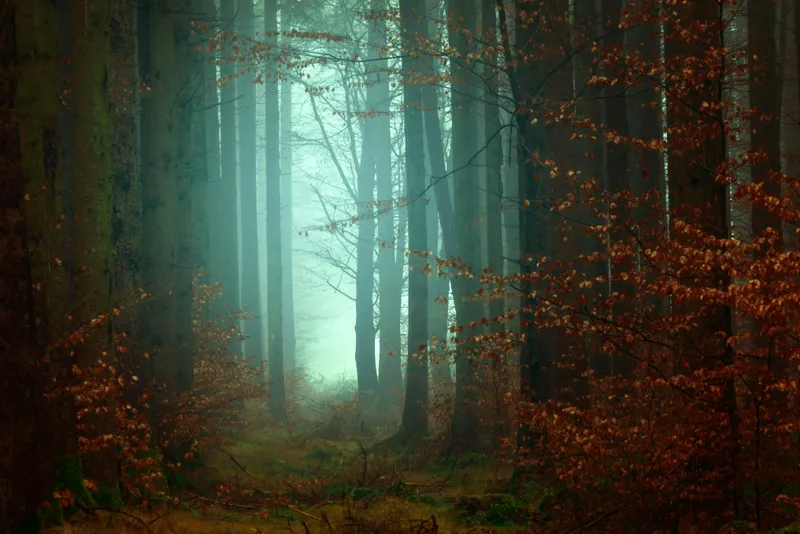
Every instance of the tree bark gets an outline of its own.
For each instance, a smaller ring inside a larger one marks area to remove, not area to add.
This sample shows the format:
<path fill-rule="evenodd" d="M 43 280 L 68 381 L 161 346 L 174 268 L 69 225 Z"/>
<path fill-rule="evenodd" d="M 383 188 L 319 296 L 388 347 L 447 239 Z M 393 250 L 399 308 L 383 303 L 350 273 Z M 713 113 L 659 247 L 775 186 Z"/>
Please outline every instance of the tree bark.
<path fill-rule="evenodd" d="M 241 241 L 240 234 L 239 181 L 237 174 L 237 138 L 240 134 L 237 125 L 236 92 L 234 79 L 235 65 L 229 57 L 233 52 L 227 48 L 221 52 L 221 65 L 220 98 L 221 102 L 220 119 L 220 153 L 221 167 L 220 190 L 217 221 L 218 225 L 215 233 L 218 237 L 218 246 L 213 255 L 224 260 L 224 268 L 220 277 L 222 288 L 222 296 L 218 309 L 219 313 L 242 309 L 242 286 L 240 256 Z M 228 28 L 232 27 L 239 6 L 235 0 L 221 0 L 220 10 L 223 24 Z M 231 350 L 243 356 L 243 344 L 235 340 L 231 345 Z M 233 326 L 242 329 L 242 324 L 237 320 Z M 230 48 L 230 38 L 226 43 Z"/>
<path fill-rule="evenodd" d="M 281 101 L 280 119 L 281 151 L 281 183 L 282 217 L 281 225 L 282 237 L 281 244 L 283 295 L 283 336 L 284 346 L 283 351 L 285 372 L 290 373 L 296 369 L 296 341 L 294 307 L 293 272 L 293 209 L 292 180 L 293 172 L 292 109 L 293 104 L 292 93 L 293 84 L 286 79 L 281 85 L 280 95 Z M 292 17 L 291 3 L 288 2 L 281 7 L 281 24 L 284 34 L 291 31 Z"/>
<path fill-rule="evenodd" d="M 73 107 L 75 120 L 75 202 L 73 243 L 75 247 L 75 271 L 74 276 L 76 303 L 73 313 L 76 325 L 88 325 L 103 316 L 111 314 L 114 261 L 112 238 L 112 141 L 108 78 L 111 58 L 110 39 L 110 4 L 108 0 L 88 0 L 78 6 L 72 6 L 70 17 L 74 68 L 72 80 Z M 115 449 L 107 444 L 102 447 L 94 446 L 83 452 L 84 475 L 89 479 L 97 481 L 101 488 L 112 489 L 117 487 L 119 475 Z M 110 324 L 107 320 L 99 320 L 95 326 L 91 326 L 83 343 L 75 348 L 78 363 L 95 369 L 98 359 L 114 366 Z M 115 433 L 114 399 L 104 398 L 100 402 L 110 410 L 106 413 L 94 414 L 84 420 L 89 426 L 89 439 Z"/>
<path fill-rule="evenodd" d="M 408 330 L 408 357 L 405 401 L 400 431 L 400 435 L 408 439 L 428 435 L 427 411 L 428 407 L 428 362 L 424 348 L 427 342 L 427 281 L 425 277 L 425 259 L 421 254 L 427 250 L 426 217 L 423 195 L 425 188 L 423 134 L 423 118 L 419 107 L 423 97 L 418 84 L 406 82 L 403 86 L 404 108 L 405 164 L 407 195 L 411 201 L 408 205 L 409 248 L 411 252 L 409 257 Z M 414 58 L 410 55 L 415 49 L 420 30 L 417 13 L 423 12 L 422 0 L 400 0 L 401 34 L 404 49 L 410 52 L 403 55 L 403 75 L 409 80 L 417 66 Z"/>
<path fill-rule="evenodd" d="M 478 169 L 471 160 L 479 153 L 480 144 L 476 135 L 479 97 L 476 81 L 465 57 L 475 42 L 463 32 L 473 33 L 478 30 L 477 6 L 464 4 L 458 0 L 451 0 L 448 5 L 448 34 L 450 43 L 457 52 L 451 59 L 452 149 L 453 164 L 455 247 L 461 261 L 468 270 L 457 275 L 463 279 L 458 284 L 464 288 L 454 295 L 458 302 L 456 308 L 457 322 L 464 329 L 458 334 L 459 346 L 456 358 L 456 378 L 455 409 L 452 430 L 452 446 L 455 453 L 469 452 L 478 448 L 477 385 L 472 359 L 475 347 L 471 340 L 478 332 L 468 326 L 470 322 L 478 321 L 483 314 L 483 304 L 475 299 L 479 285 L 472 273 L 481 273 L 480 237 L 478 231 Z"/>
<path fill-rule="evenodd" d="M 286 392 L 284 372 L 283 309 L 282 253 L 281 210 L 280 124 L 280 104 L 277 82 L 268 79 L 265 88 L 265 119 L 267 218 L 267 245 L 268 337 L 269 371 L 269 404 L 272 415 L 282 421 L 286 419 Z M 266 43 L 277 48 L 277 0 L 265 0 L 264 8 Z"/>
<path fill-rule="evenodd" d="M 235 79 L 239 96 L 237 101 L 238 143 L 240 170 L 241 239 L 242 277 L 241 295 L 242 305 L 249 316 L 244 325 L 245 343 L 245 356 L 259 363 L 266 358 L 263 347 L 263 320 L 261 308 L 261 292 L 258 247 L 257 184 L 256 165 L 256 114 L 255 85 L 250 72 L 246 69 L 244 74 Z M 239 34 L 239 46 L 243 47 L 243 52 L 247 58 L 254 44 L 255 26 L 253 0 L 242 0 L 236 18 L 236 29 Z"/>

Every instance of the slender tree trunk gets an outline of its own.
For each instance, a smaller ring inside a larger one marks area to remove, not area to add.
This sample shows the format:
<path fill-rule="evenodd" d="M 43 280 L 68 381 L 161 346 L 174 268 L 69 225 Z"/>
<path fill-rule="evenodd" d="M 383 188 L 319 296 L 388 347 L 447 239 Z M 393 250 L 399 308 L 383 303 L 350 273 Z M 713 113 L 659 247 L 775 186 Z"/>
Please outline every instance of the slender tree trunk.
<path fill-rule="evenodd" d="M 391 161 L 392 157 L 390 111 L 391 101 L 388 77 L 388 60 L 377 57 L 376 50 L 385 44 L 387 28 L 383 16 L 372 22 L 381 26 L 370 35 L 370 57 L 377 59 L 371 78 L 374 87 L 376 116 L 373 120 L 373 149 L 375 153 L 375 165 L 377 189 L 378 210 L 383 212 L 377 218 L 379 248 L 378 255 L 379 297 L 379 389 L 384 402 L 392 398 L 394 393 L 403 387 L 401 368 L 400 324 L 401 291 L 397 288 L 402 285 L 402 266 L 398 269 L 395 259 L 395 252 L 397 248 L 394 219 L 395 215 Z M 387 6 L 383 0 L 372 0 L 371 8 L 375 12 L 385 11 Z"/>
<path fill-rule="evenodd" d="M 219 111 L 220 99 L 218 85 L 217 63 L 218 54 L 214 51 L 203 54 L 203 99 L 205 130 L 205 152 L 204 157 L 207 169 L 207 197 L 202 201 L 207 213 L 208 221 L 208 261 L 206 268 L 212 283 L 222 283 L 231 258 L 222 256 L 221 252 L 225 246 L 223 242 L 230 232 L 225 231 L 236 226 L 224 218 L 222 200 L 224 192 L 221 170 L 221 144 Z M 206 31 L 200 34 L 201 39 L 208 40 L 214 36 L 214 32 L 221 27 L 217 20 L 219 15 L 214 0 L 202 0 L 202 12 L 209 21 Z M 212 304 L 211 311 L 217 314 L 220 310 L 220 303 L 224 301 L 224 297 Z M 223 286 L 222 291 L 224 296 L 227 288 Z"/>
<path fill-rule="evenodd" d="M 473 34 L 477 29 L 477 6 L 463 4 L 457 0 L 451 0 L 448 6 L 448 34 L 450 43 L 458 53 L 451 59 L 452 129 L 452 144 L 454 195 L 455 246 L 462 263 L 473 273 L 481 273 L 480 240 L 478 229 L 478 169 L 471 161 L 479 151 L 481 144 L 476 136 L 479 96 L 475 76 L 465 58 L 474 42 L 465 36 L 465 31 Z M 480 285 L 467 274 L 461 273 L 464 292 L 457 292 L 455 296 L 458 302 L 456 308 L 458 324 L 465 328 L 458 334 L 459 345 L 456 361 L 456 378 L 455 409 L 452 430 L 452 444 L 454 452 L 458 453 L 473 450 L 478 446 L 477 387 L 472 359 L 475 346 L 470 340 L 477 332 L 467 326 L 470 322 L 479 320 L 482 315 L 482 303 L 474 298 Z"/>
<path fill-rule="evenodd" d="M 643 234 L 649 232 L 651 236 L 660 234 L 666 226 L 666 208 L 664 158 L 660 150 L 649 150 L 638 153 L 630 154 L 628 163 L 631 168 L 631 192 L 638 196 L 654 190 L 659 196 L 650 205 L 632 209 L 633 218 L 641 226 Z M 656 82 L 642 75 L 639 84 L 631 90 L 627 97 L 629 131 L 631 136 L 649 143 L 663 141 L 663 122 L 661 108 L 661 93 L 656 90 Z M 660 61 L 661 53 L 661 31 L 659 22 L 655 20 L 649 23 L 639 25 L 624 35 L 627 47 L 637 50 L 644 61 L 650 63 Z M 653 306 L 654 313 L 667 314 L 669 300 L 661 297 L 651 297 L 648 304 Z M 639 265 L 646 265 L 648 259 L 639 251 Z M 659 275 L 652 270 L 647 282 L 653 282 Z M 661 211 L 659 215 L 652 213 L 652 206 Z M 646 5 L 642 5 L 642 9 L 647 9 Z"/>
<path fill-rule="evenodd" d="M 202 115 L 199 111 L 201 104 L 202 82 L 196 78 L 203 73 L 191 44 L 192 27 L 191 13 L 201 12 L 197 0 L 192 0 L 188 6 L 185 0 L 169 0 L 167 14 L 172 17 L 176 52 L 173 70 L 178 77 L 176 86 L 178 90 L 174 97 L 177 107 L 178 124 L 183 126 L 170 134 L 177 139 L 176 182 L 177 194 L 175 210 L 172 214 L 176 232 L 173 236 L 173 261 L 176 265 L 173 292 L 176 299 L 175 317 L 176 351 L 172 356 L 167 379 L 167 392 L 172 410 L 168 415 L 171 431 L 177 430 L 176 419 L 179 395 L 189 390 L 193 381 L 195 347 L 193 333 L 193 281 L 195 269 L 203 266 L 204 259 L 197 254 L 207 254 L 207 220 L 204 213 L 195 219 L 194 199 L 204 204 L 207 179 L 205 172 L 204 157 L 197 154 L 205 144 Z M 174 464 L 182 463 L 189 444 L 173 437 L 165 451 L 166 459 Z M 171 481 L 174 485 L 178 483 L 176 479 Z"/>
<path fill-rule="evenodd" d="M 281 163 L 282 239 L 283 309 L 284 313 L 283 322 L 283 355 L 285 371 L 290 374 L 296 368 L 296 342 L 294 308 L 293 271 L 293 204 L 292 185 L 293 157 L 292 124 L 292 83 L 287 80 L 282 82 L 280 95 L 281 101 L 280 119 L 281 123 Z M 281 7 L 281 25 L 283 33 L 291 31 L 292 17 L 291 4 Z"/>
<path fill-rule="evenodd" d="M 283 300 L 281 224 L 281 178 L 280 155 L 280 103 L 277 83 L 268 79 L 265 89 L 265 124 L 267 204 L 267 245 L 268 337 L 270 410 L 273 416 L 280 420 L 286 420 L 286 394 L 283 352 L 284 347 L 283 334 Z M 264 7 L 266 40 L 268 45 L 277 46 L 277 0 L 265 0 Z"/>
<path fill-rule="evenodd" d="M 221 173 L 217 231 L 219 248 L 215 251 L 214 256 L 223 258 L 225 267 L 220 278 L 223 293 L 218 311 L 242 310 L 242 286 L 240 256 L 241 241 L 240 234 L 239 181 L 237 177 L 237 138 L 240 134 L 237 124 L 236 93 L 234 77 L 236 71 L 235 65 L 228 57 L 233 53 L 230 49 L 231 41 L 227 39 L 227 47 L 221 52 L 220 119 L 220 147 Z M 228 28 L 232 27 L 238 8 L 237 0 L 220 0 L 220 9 L 223 25 Z M 235 353 L 244 354 L 242 342 L 234 341 L 230 347 Z M 242 324 L 237 320 L 233 326 L 242 329 Z"/>
<path fill-rule="evenodd" d="M 374 119 L 364 118 L 362 128 L 362 143 L 357 181 L 358 207 L 358 235 L 356 249 L 356 363 L 359 395 L 362 402 L 378 393 L 378 377 L 375 359 L 374 297 L 374 246 L 375 238 L 374 201 L 376 156 L 372 146 Z M 368 85 L 366 102 L 368 111 L 374 103 L 374 88 Z"/>
<path fill-rule="evenodd" d="M 141 281 L 139 274 L 141 253 L 140 248 L 142 223 L 141 216 L 141 185 L 139 175 L 139 144 L 136 111 L 138 104 L 136 53 L 136 4 L 134 0 L 122 0 L 111 3 L 111 65 L 109 83 L 111 92 L 109 104 L 112 128 L 112 198 L 113 204 L 112 239 L 114 246 L 113 302 L 115 308 L 123 310 L 118 317 L 112 316 L 112 327 L 116 347 L 125 348 L 116 352 L 117 363 L 121 370 L 145 377 L 139 370 L 141 361 L 137 344 L 141 338 L 138 328 L 137 313 L 132 305 L 137 299 Z M 139 388 L 131 388 L 129 399 L 133 400 L 138 397 L 133 390 Z"/>
<path fill-rule="evenodd" d="M 263 321 L 261 309 L 261 293 L 258 245 L 257 189 L 256 162 L 256 113 L 255 86 L 252 75 L 247 72 L 236 79 L 237 89 L 240 96 L 237 101 L 238 143 L 241 183 L 240 192 L 241 218 L 242 278 L 241 294 L 242 306 L 249 316 L 244 326 L 245 342 L 245 355 L 259 363 L 266 358 L 263 347 Z M 246 57 L 254 44 L 255 30 L 253 0 L 242 0 L 236 18 L 236 28 L 239 35 L 239 46 L 244 47 Z"/>
<path fill-rule="evenodd" d="M 576 109 L 579 119 L 588 119 L 592 125 L 604 125 L 604 113 L 605 105 L 602 100 L 603 88 L 588 84 L 597 69 L 589 44 L 596 39 L 601 27 L 598 22 L 600 18 L 595 0 L 578 0 L 575 9 L 574 47 L 581 50 L 576 51 L 575 68 L 575 91 L 578 96 Z M 601 135 L 592 128 L 578 130 L 578 133 L 594 137 L 574 142 L 575 151 L 582 154 L 579 166 L 583 181 L 587 182 L 592 179 L 602 188 L 604 184 L 605 167 L 604 146 Z M 589 366 L 593 369 L 596 376 L 607 376 L 610 372 L 610 357 L 601 351 L 596 351 L 589 354 Z M 585 254 L 603 253 L 606 245 L 593 233 L 583 237 L 581 248 Z M 596 280 L 600 277 L 607 280 L 608 272 L 606 260 L 585 266 L 587 278 Z M 590 302 L 604 300 L 608 295 L 608 283 L 598 283 L 586 290 L 586 295 Z M 593 214 L 592 206 L 581 210 L 579 217 L 582 224 L 598 225 L 602 223 L 601 219 Z M 596 345 L 597 339 L 589 342 Z"/>
<path fill-rule="evenodd" d="M 544 121 L 538 119 L 533 112 L 534 96 L 528 93 L 527 88 L 537 87 L 541 83 L 542 67 L 539 61 L 516 61 L 514 69 L 509 72 L 512 95 L 518 111 L 515 116 L 517 127 L 519 214 L 520 278 L 520 329 L 524 343 L 520 350 L 520 393 L 522 401 L 533 402 L 547 400 L 547 392 L 542 383 L 542 363 L 548 356 L 540 346 L 540 333 L 533 320 L 532 312 L 536 302 L 532 294 L 535 288 L 531 281 L 531 275 L 536 269 L 536 261 L 544 254 L 545 210 L 540 203 L 545 199 L 541 177 L 545 173 L 535 155 L 545 151 L 546 135 Z M 516 50 L 526 49 L 538 40 L 541 27 L 539 23 L 529 23 L 528 18 L 535 12 L 537 4 L 530 0 L 517 0 L 515 6 Z M 498 3 L 499 24 L 502 38 L 506 64 L 511 64 L 512 60 L 510 49 L 508 22 L 505 9 Z M 528 425 L 522 425 L 518 432 L 519 456 L 524 457 L 533 445 L 531 429 Z"/>
<path fill-rule="evenodd" d="M 424 347 L 427 342 L 427 282 L 424 269 L 426 259 L 420 254 L 427 250 L 425 204 L 421 196 L 425 188 L 424 170 L 423 119 L 419 106 L 422 101 L 419 85 L 408 83 L 403 86 L 404 104 L 405 164 L 407 195 L 412 201 L 408 206 L 409 248 L 411 252 L 409 259 L 408 358 L 405 402 L 400 432 L 406 439 L 428 435 L 427 411 L 428 407 L 428 365 Z M 401 32 L 404 49 L 411 51 L 415 49 L 420 29 L 417 13 L 424 12 L 421 0 L 400 0 Z M 417 68 L 415 60 L 408 54 L 403 54 L 403 67 L 406 77 Z"/>
<path fill-rule="evenodd" d="M 784 58 L 779 58 L 775 42 L 775 35 L 778 30 L 776 22 L 776 7 L 772 2 L 764 3 L 749 1 L 747 5 L 748 14 L 748 41 L 750 107 L 756 109 L 751 119 L 751 148 L 758 152 L 751 166 L 751 177 L 753 184 L 763 184 L 763 193 L 779 198 L 781 194 L 781 183 L 777 180 L 771 179 L 770 173 L 780 171 L 780 156 L 781 81 L 778 77 L 779 62 Z M 753 238 L 757 238 L 768 228 L 776 231 L 778 240 L 776 244 L 780 249 L 783 239 L 781 218 L 759 205 L 754 205 L 752 216 Z"/>
<path fill-rule="evenodd" d="M 625 140 L 629 135 L 627 112 L 627 97 L 622 84 L 606 86 L 604 97 L 605 107 L 605 124 L 608 138 L 617 136 Z M 609 191 L 613 194 L 629 192 L 631 187 L 628 156 L 626 144 L 606 140 L 606 174 Z M 632 297 L 636 289 L 634 284 L 623 279 L 622 275 L 631 271 L 634 267 L 627 255 L 625 260 L 618 260 L 612 263 L 610 291 L 629 296 L 612 308 L 613 320 L 625 322 L 625 316 L 633 311 Z M 614 225 L 611 235 L 611 244 L 621 244 L 630 236 L 623 225 L 629 224 L 630 211 L 624 202 L 616 202 L 616 209 L 612 212 L 617 218 L 618 224 Z M 618 28 L 623 4 L 623 0 L 603 0 L 603 21 L 606 28 Z M 636 362 L 626 354 L 611 359 L 611 373 L 630 377 Z M 603 45 L 612 50 L 622 49 L 622 36 L 618 38 L 608 36 Z M 603 75 L 612 78 L 617 77 L 617 65 L 611 64 Z M 612 31 L 609 36 L 619 35 Z"/>

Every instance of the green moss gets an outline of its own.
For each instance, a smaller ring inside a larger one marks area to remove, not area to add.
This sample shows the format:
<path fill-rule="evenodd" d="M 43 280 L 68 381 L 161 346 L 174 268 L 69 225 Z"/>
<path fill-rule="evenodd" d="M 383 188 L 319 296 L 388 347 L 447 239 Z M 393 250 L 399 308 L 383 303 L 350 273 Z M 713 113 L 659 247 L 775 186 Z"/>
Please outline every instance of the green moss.
<path fill-rule="evenodd" d="M 84 484 L 84 477 L 82 461 L 79 456 L 62 457 L 57 462 L 57 475 L 56 484 L 54 490 L 57 491 L 69 490 L 76 502 L 84 506 L 90 506 L 96 504 L 91 494 Z M 64 512 L 71 514 L 75 512 L 77 508 L 74 506 L 69 506 Z"/>
<path fill-rule="evenodd" d="M 94 498 L 95 502 L 102 506 L 118 508 L 122 506 L 123 502 L 120 489 L 119 484 L 109 485 L 99 483 L 97 492 L 91 492 L 92 497 Z"/>

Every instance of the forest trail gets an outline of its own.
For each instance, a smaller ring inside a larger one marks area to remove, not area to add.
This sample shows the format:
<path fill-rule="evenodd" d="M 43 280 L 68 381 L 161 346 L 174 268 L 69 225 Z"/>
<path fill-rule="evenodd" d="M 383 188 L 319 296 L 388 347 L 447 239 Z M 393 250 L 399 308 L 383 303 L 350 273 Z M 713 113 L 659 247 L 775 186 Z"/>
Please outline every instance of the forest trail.
<path fill-rule="evenodd" d="M 204 465 L 191 475 L 188 490 L 180 504 L 150 512 L 130 509 L 124 512 L 97 511 L 92 514 L 80 513 L 67 524 L 47 531 L 53 533 L 189 534 L 304 533 L 462 533 L 523 532 L 538 512 L 502 490 L 511 473 L 509 463 L 496 459 L 473 454 L 456 462 L 430 463 L 425 448 L 389 453 L 376 448 L 377 438 L 365 441 L 353 438 L 328 439 L 308 434 L 290 437 L 270 431 L 251 429 L 229 439 L 226 443 L 203 452 Z"/>

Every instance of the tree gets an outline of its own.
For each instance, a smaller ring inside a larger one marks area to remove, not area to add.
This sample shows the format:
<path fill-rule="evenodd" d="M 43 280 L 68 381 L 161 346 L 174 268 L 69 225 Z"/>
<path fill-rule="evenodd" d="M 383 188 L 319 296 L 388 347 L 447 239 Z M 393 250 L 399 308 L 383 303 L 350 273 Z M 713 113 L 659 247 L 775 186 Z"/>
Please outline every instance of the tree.
<path fill-rule="evenodd" d="M 284 370 L 283 279 L 282 259 L 281 202 L 280 132 L 280 104 L 277 81 L 268 80 L 265 89 L 265 99 L 266 113 L 265 124 L 266 130 L 265 134 L 267 169 L 267 246 L 268 330 L 269 377 L 270 381 L 270 406 L 272 414 L 280 420 L 286 419 L 285 400 L 286 396 Z M 266 46 L 277 49 L 277 0 L 269 0 L 264 3 Z"/>
<path fill-rule="evenodd" d="M 86 329 L 85 339 L 76 349 L 78 364 L 94 368 L 99 360 L 108 365 L 114 365 L 114 352 L 109 330 L 101 317 L 111 311 L 114 263 L 112 236 L 112 200 L 111 126 L 109 108 L 108 80 L 111 55 L 109 32 L 111 10 L 108 0 L 90 0 L 70 13 L 74 69 L 72 80 L 75 124 L 75 192 L 74 223 L 72 238 L 75 248 L 75 292 L 82 297 L 76 301 L 74 312 L 76 323 Z M 114 447 L 93 445 L 83 448 L 85 477 L 96 481 L 108 491 L 116 491 L 119 475 Z M 100 412 L 87 418 L 90 429 L 84 438 L 95 440 L 115 431 L 113 411 Z M 113 407 L 109 399 L 101 399 L 104 406 Z"/>
<path fill-rule="evenodd" d="M 370 69 L 370 81 L 375 117 L 371 120 L 373 124 L 373 148 L 375 155 L 377 206 L 380 211 L 377 218 L 379 297 L 378 325 L 379 333 L 379 393 L 387 402 L 391 393 L 403 388 L 401 369 L 401 308 L 403 277 L 403 260 L 396 245 L 395 214 L 398 203 L 394 202 L 392 164 L 391 111 L 392 99 L 389 84 L 389 62 L 381 50 L 387 43 L 386 3 L 379 0 L 372 0 L 371 8 L 375 18 L 371 21 L 368 58 L 375 60 L 375 67 Z"/>
<path fill-rule="evenodd" d="M 419 108 L 422 98 L 419 85 L 413 82 L 411 77 L 416 65 L 412 52 L 417 49 L 420 31 L 417 13 L 423 12 L 423 6 L 419 0 L 401 0 L 400 9 L 403 48 L 408 52 L 403 55 L 403 70 L 406 83 L 403 87 L 405 151 L 405 167 L 407 194 L 411 201 L 408 205 L 409 245 L 410 254 L 409 265 L 408 360 L 405 401 L 400 431 L 400 435 L 407 439 L 427 435 L 428 431 L 427 413 L 428 405 L 428 365 L 425 347 L 427 340 L 427 298 L 426 261 L 424 255 L 427 250 L 426 216 L 423 198 L 425 187 L 424 172 L 423 117 Z"/>
<path fill-rule="evenodd" d="M 241 211 L 241 292 L 242 306 L 249 316 L 244 326 L 245 342 L 245 355 L 258 362 L 263 360 L 266 356 L 263 349 L 263 321 L 261 309 L 261 292 L 258 247 L 257 182 L 256 169 L 256 113 L 255 86 L 252 75 L 244 74 L 236 78 L 236 85 L 239 96 L 237 100 L 238 136 L 237 140 L 240 166 L 240 186 L 239 190 Z M 235 23 L 244 49 L 239 52 L 247 57 L 253 53 L 255 30 L 253 0 L 242 0 Z"/>
<path fill-rule="evenodd" d="M 212 238 L 213 256 L 224 258 L 224 267 L 219 280 L 222 286 L 219 312 L 242 309 L 242 286 L 240 258 L 241 241 L 240 237 L 239 182 L 236 163 L 237 136 L 241 135 L 237 126 L 235 75 L 235 64 L 230 60 L 230 56 L 238 57 L 240 44 L 224 50 L 220 54 L 227 53 L 228 57 L 221 57 L 219 89 L 220 99 L 220 144 L 221 176 L 218 188 L 217 205 L 218 212 L 216 225 L 212 235 L 216 237 L 216 247 Z M 223 24 L 231 28 L 237 12 L 237 5 L 234 0 L 220 0 L 220 11 Z M 232 348 L 236 353 L 244 354 L 241 343 L 236 342 Z"/>
<path fill-rule="evenodd" d="M 143 316 L 149 352 L 153 354 L 153 376 L 158 384 L 154 426 L 160 430 L 162 436 L 171 434 L 174 428 L 166 415 L 177 410 L 176 402 L 179 394 L 189 389 L 192 377 L 192 363 L 181 344 L 186 342 L 185 330 L 187 318 L 179 318 L 178 290 L 186 291 L 177 283 L 182 277 L 185 281 L 187 267 L 177 265 L 185 256 L 184 230 L 190 223 L 185 205 L 179 207 L 179 191 L 187 192 L 188 175 L 179 179 L 179 154 L 180 145 L 186 141 L 173 133 L 178 131 L 181 80 L 176 67 L 178 52 L 174 34 L 181 31 L 175 11 L 181 13 L 167 0 L 152 0 L 145 5 L 144 31 L 140 31 L 140 49 L 143 53 L 141 69 L 148 76 L 152 89 L 142 100 L 141 122 L 142 138 L 142 222 L 143 285 L 149 297 L 146 303 Z M 163 452 L 169 462 L 178 462 L 181 451 L 176 442 L 172 446 Z"/>
<path fill-rule="evenodd" d="M 462 264 L 460 275 L 463 279 L 463 291 L 455 295 L 458 325 L 465 326 L 483 317 L 481 302 L 473 298 L 479 286 L 472 274 L 481 272 L 478 224 L 478 168 L 472 161 L 478 153 L 480 145 L 476 137 L 479 95 L 478 86 L 468 63 L 468 55 L 477 44 L 470 36 L 478 30 L 477 11 L 475 7 L 454 0 L 448 3 L 448 38 L 456 53 L 450 60 L 452 121 L 452 152 L 453 162 L 455 247 Z M 465 328 L 459 335 L 460 346 L 456 360 L 456 381 L 455 410 L 452 431 L 452 443 L 454 451 L 461 452 L 472 450 L 477 446 L 477 387 L 472 359 L 476 355 L 474 346 L 470 341 L 475 332 L 470 328 Z"/>
<path fill-rule="evenodd" d="M 293 85 L 288 78 L 281 81 L 280 97 L 281 101 L 280 118 L 280 136 L 282 219 L 281 223 L 282 237 L 282 266 L 284 326 L 283 334 L 284 346 L 283 350 L 285 370 L 291 373 L 296 367 L 296 343 L 294 309 L 293 272 L 293 227 L 292 184 L 293 158 L 292 122 L 293 104 L 292 91 Z M 292 29 L 292 2 L 284 2 L 281 8 L 281 24 L 284 42 L 288 45 L 291 41 L 286 36 Z"/>

